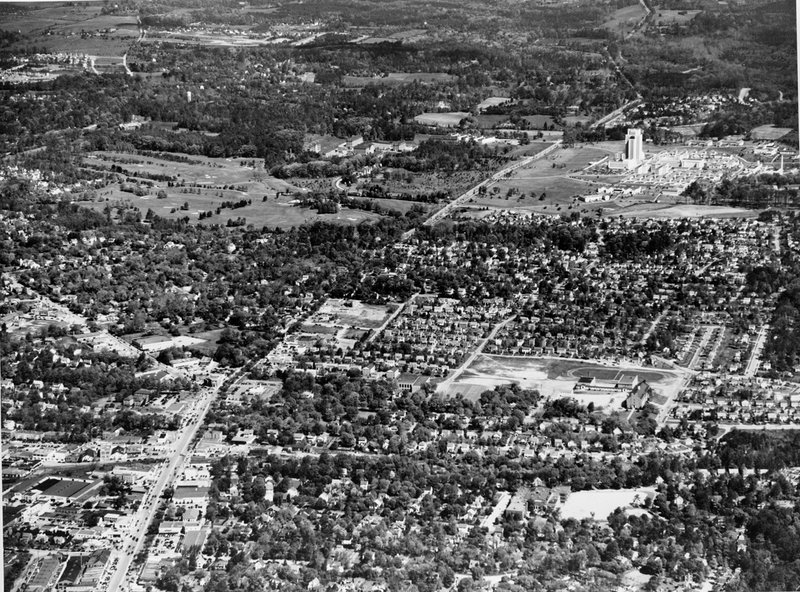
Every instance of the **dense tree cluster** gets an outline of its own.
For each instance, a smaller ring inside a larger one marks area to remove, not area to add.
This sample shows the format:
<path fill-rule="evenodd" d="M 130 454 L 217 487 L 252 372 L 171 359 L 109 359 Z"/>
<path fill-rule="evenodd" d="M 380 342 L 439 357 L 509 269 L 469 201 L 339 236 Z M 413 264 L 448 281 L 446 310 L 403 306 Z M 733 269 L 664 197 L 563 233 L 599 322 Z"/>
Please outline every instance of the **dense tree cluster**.
<path fill-rule="evenodd" d="M 795 523 L 796 488 L 775 470 L 795 464 L 797 433 L 775 435 L 734 432 L 694 459 L 652 453 L 633 463 L 526 459 L 510 459 L 503 455 L 447 455 L 437 446 L 415 455 L 393 453 L 374 455 L 332 451 L 303 457 L 303 461 L 260 453 L 238 458 L 223 458 L 213 464 L 212 504 L 208 515 L 219 524 L 233 516 L 251 528 L 214 531 L 204 551 L 212 555 L 238 557 L 208 589 L 240 590 L 243 582 L 264 579 L 290 587 L 317 577 L 324 582 L 347 576 L 384 580 L 390 590 L 413 584 L 420 589 L 436 589 L 454 573 L 470 573 L 473 579 L 515 568 L 514 576 L 499 586 L 509 591 L 566 576 L 585 583 L 612 582 L 631 564 L 653 577 L 648 589 L 656 589 L 664 579 L 702 578 L 718 568 L 741 568 L 741 577 L 730 582 L 731 590 L 767 590 L 779 585 L 795 585 L 792 550 L 799 539 L 794 529 L 781 526 Z M 611 514 L 607 528 L 589 520 L 561 520 L 556 512 L 545 511 L 540 519 L 501 517 L 492 552 L 487 553 L 485 532 L 473 525 L 464 537 L 453 537 L 473 508 L 497 499 L 497 490 L 514 490 L 539 482 L 552 486 L 569 483 L 573 489 L 655 486 L 655 497 L 642 501 L 643 512 Z M 296 417 L 303 407 L 330 405 L 329 393 L 353 408 L 333 411 L 355 419 L 358 406 L 387 406 L 372 397 L 377 391 L 354 377 L 327 377 L 322 380 L 290 373 L 280 399 L 272 405 L 252 409 L 269 422 L 288 405 Z M 479 403 L 417 399 L 415 405 L 461 405 L 459 415 L 468 417 L 479 408 L 490 417 L 506 414 L 536 401 L 535 394 L 514 388 L 483 393 Z M 588 411 L 565 400 L 548 406 L 553 417 L 585 417 Z M 286 560 L 305 562 L 298 580 L 270 567 Z M 249 558 L 260 558 L 268 567 L 256 568 Z M 418 572 L 412 565 L 424 565 L 427 577 Z M 268 481 L 273 500 L 264 500 Z M 435 416 L 423 407 L 421 417 Z M 242 415 L 234 410 L 227 420 Z"/>

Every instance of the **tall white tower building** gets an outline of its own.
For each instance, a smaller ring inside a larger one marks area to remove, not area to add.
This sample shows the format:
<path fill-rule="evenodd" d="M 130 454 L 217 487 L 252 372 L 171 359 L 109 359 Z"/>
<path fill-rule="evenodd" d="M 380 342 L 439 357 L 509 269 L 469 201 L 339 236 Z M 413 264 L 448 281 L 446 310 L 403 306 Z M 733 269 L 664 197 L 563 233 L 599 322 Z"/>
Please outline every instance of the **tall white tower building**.
<path fill-rule="evenodd" d="M 625 140 L 625 160 L 628 165 L 628 168 L 634 168 L 644 161 L 643 138 L 641 129 L 632 128 L 628 130 Z"/>

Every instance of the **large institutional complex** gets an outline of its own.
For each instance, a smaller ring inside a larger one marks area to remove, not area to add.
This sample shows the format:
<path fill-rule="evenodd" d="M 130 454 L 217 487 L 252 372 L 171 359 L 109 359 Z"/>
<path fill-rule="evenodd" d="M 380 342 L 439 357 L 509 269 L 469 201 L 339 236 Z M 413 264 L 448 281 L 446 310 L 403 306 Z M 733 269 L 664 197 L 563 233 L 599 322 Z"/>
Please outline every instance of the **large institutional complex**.
<path fill-rule="evenodd" d="M 618 154 L 617 159 L 608 163 L 609 168 L 613 170 L 635 170 L 638 166 L 644 162 L 645 158 L 643 146 L 643 139 L 642 130 L 637 128 L 629 128 L 625 140 L 625 150 L 624 154 Z"/>

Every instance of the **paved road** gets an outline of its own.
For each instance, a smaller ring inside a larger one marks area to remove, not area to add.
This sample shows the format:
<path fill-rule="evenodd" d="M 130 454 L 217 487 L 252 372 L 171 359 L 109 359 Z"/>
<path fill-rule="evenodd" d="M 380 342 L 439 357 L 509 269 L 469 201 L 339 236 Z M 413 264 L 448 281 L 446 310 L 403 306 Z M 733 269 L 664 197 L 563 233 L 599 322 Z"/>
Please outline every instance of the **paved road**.
<path fill-rule="evenodd" d="M 117 592 L 124 579 L 134 582 L 135 576 L 131 575 L 130 580 L 126 578 L 134 557 L 141 551 L 148 525 L 152 522 L 159 504 L 159 499 L 167 487 L 174 481 L 181 466 L 188 454 L 188 448 L 204 420 L 206 413 L 217 396 L 223 380 L 219 380 L 214 387 L 204 389 L 193 406 L 190 417 L 194 417 L 181 430 L 170 460 L 164 463 L 154 486 L 150 488 L 141 503 L 139 510 L 135 516 L 130 536 L 125 539 L 121 550 L 111 555 L 119 557 L 119 562 L 106 590 L 110 592 Z"/>
<path fill-rule="evenodd" d="M 441 209 L 437 211 L 426 220 L 423 225 L 428 226 L 432 226 L 450 214 L 452 210 L 476 195 L 481 187 L 487 187 L 514 171 L 546 156 L 560 147 L 562 140 L 557 140 L 555 143 L 536 154 L 514 162 L 493 174 L 492 176 L 479 183 L 452 201 L 448 203 Z"/>
<path fill-rule="evenodd" d="M 380 327 L 374 330 L 372 334 L 367 338 L 366 343 L 370 343 L 388 327 L 394 319 L 398 317 L 406 308 L 414 302 L 418 294 L 413 294 L 408 301 L 400 305 Z"/>
<path fill-rule="evenodd" d="M 712 334 L 716 327 L 714 326 L 701 326 L 698 330 L 703 332 L 699 343 L 695 350 L 691 360 L 687 366 L 690 369 L 696 369 L 703 350 L 707 346 Z"/>
<path fill-rule="evenodd" d="M 453 374 L 437 385 L 437 392 L 446 392 L 457 378 L 467 369 L 482 352 L 488 342 L 495 337 L 498 332 L 517 316 L 512 314 L 512 316 L 496 324 L 487 337 L 482 340 L 478 346 L 474 349 L 472 354 L 457 368 Z"/>
<path fill-rule="evenodd" d="M 639 2 L 643 7 L 645 11 L 645 15 L 634 27 L 629 34 L 625 35 L 625 39 L 628 39 L 640 30 L 652 12 L 651 10 L 644 0 L 639 0 Z"/>
<path fill-rule="evenodd" d="M 613 111 L 591 125 L 589 129 L 595 129 L 616 118 L 623 114 L 628 109 L 638 104 L 642 101 L 638 98 L 625 104 L 621 107 Z M 622 76 L 622 73 L 611 58 L 609 56 L 616 71 Z"/>
<path fill-rule="evenodd" d="M 501 492 L 498 501 L 490 515 L 484 518 L 480 526 L 488 529 L 490 533 L 493 532 L 494 528 L 496 522 L 508 506 L 511 500 L 512 495 L 508 492 Z"/>
<path fill-rule="evenodd" d="M 751 378 L 754 377 L 760 365 L 760 358 L 768 333 L 768 325 L 764 325 L 760 330 L 756 338 L 746 369 L 744 373 L 745 377 Z"/>
<path fill-rule="evenodd" d="M 644 334 L 640 342 L 643 346 L 647 341 L 647 340 L 656 328 L 658 324 L 662 321 L 664 317 L 670 309 L 666 309 L 659 314 L 653 321 L 648 329 Z"/>
<path fill-rule="evenodd" d="M 110 561 L 117 560 L 117 565 L 106 589 L 109 592 L 118 592 L 135 556 L 142 548 L 147 527 L 153 519 L 158 505 L 158 501 L 166 487 L 174 481 L 177 472 L 187 455 L 189 446 L 201 425 L 212 403 L 217 396 L 226 377 L 220 376 L 214 386 L 202 389 L 187 412 L 188 422 L 181 428 L 169 461 L 164 462 L 153 487 L 147 492 L 134 516 L 129 536 L 125 538 L 119 550 L 112 550 Z M 61 319 L 76 325 L 83 326 L 88 325 L 85 318 L 70 311 L 65 307 L 40 294 L 38 297 L 42 305 L 55 310 Z M 107 334 L 108 339 L 118 341 L 121 348 L 130 349 L 137 355 L 140 351 L 117 337 Z M 156 362 L 161 367 L 176 376 L 186 376 L 182 371 Z M 9 273 L 4 275 L 14 285 L 21 286 Z"/>
<path fill-rule="evenodd" d="M 666 400 L 660 408 L 656 418 L 656 422 L 659 427 L 665 426 L 669 417 L 670 413 L 674 407 L 676 399 L 680 392 L 686 388 L 693 375 L 691 372 L 686 372 L 679 381 L 677 381 L 672 385 L 667 388 L 660 389 L 661 393 L 666 396 Z"/>

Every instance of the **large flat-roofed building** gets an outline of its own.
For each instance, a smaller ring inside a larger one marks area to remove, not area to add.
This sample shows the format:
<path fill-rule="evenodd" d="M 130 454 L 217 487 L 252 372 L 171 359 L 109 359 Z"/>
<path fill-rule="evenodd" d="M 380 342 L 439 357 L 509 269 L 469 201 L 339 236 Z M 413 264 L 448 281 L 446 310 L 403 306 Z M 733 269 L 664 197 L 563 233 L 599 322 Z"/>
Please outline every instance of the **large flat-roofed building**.
<path fill-rule="evenodd" d="M 43 592 L 53 589 L 53 585 L 63 570 L 64 564 L 61 559 L 54 557 L 45 557 L 41 562 L 38 570 L 28 583 L 26 590 L 33 592 Z"/>
<path fill-rule="evenodd" d="M 603 379 L 592 376 L 584 377 L 580 377 L 574 386 L 573 391 L 613 392 L 618 393 L 631 391 L 640 381 L 638 376 L 622 374 L 622 376 L 612 379 Z"/>
<path fill-rule="evenodd" d="M 175 488 L 173 496 L 173 503 L 179 506 L 186 507 L 193 507 L 205 510 L 208 502 L 208 497 L 209 487 L 180 486 Z"/>

